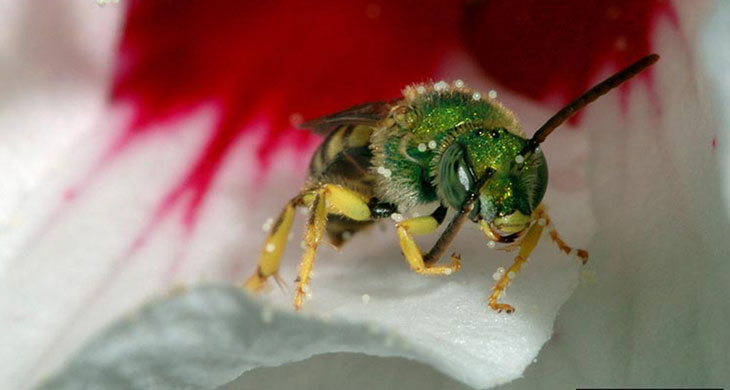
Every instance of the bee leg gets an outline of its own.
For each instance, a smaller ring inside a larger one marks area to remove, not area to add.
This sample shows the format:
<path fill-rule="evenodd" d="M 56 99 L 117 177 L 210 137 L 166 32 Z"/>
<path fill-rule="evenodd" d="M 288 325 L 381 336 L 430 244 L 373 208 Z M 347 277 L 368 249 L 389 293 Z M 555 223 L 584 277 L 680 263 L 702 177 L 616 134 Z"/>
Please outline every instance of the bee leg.
<path fill-rule="evenodd" d="M 493 291 L 488 300 L 489 307 L 498 312 L 504 311 L 511 314 L 515 309 L 510 305 L 496 302 L 505 291 L 508 286 L 519 272 L 522 266 L 537 244 L 542 233 L 544 226 L 538 223 L 534 223 L 530 228 L 519 246 L 519 253 L 514 259 L 513 263 L 501 277 L 492 289 Z"/>
<path fill-rule="evenodd" d="M 308 297 L 311 272 L 314 263 L 316 251 L 324 229 L 326 221 L 326 200 L 324 195 L 324 191 L 320 191 L 315 195 L 310 208 L 310 212 L 307 224 L 304 242 L 305 244 L 305 252 L 300 262 L 298 274 L 296 281 L 297 285 L 295 291 L 294 306 L 297 311 L 300 308 L 305 297 Z"/>
<path fill-rule="evenodd" d="M 435 275 L 448 275 L 459 269 L 461 265 L 459 256 L 454 255 L 451 259 L 453 263 L 449 266 L 432 266 L 425 262 L 423 255 L 413 238 L 414 235 L 425 235 L 434 232 L 443 221 L 447 209 L 441 206 L 431 215 L 407 219 L 401 222 L 396 225 L 397 232 L 402 251 L 412 270 L 420 274 Z"/>
<path fill-rule="evenodd" d="M 326 184 L 312 192 L 314 196 L 310 208 L 310 212 L 305 235 L 305 252 L 301 260 L 298 273 L 294 302 L 294 308 L 298 310 L 301 306 L 305 298 L 309 297 L 309 284 L 312 270 L 314 263 L 316 251 L 326 224 L 327 214 L 341 215 L 357 221 L 365 221 L 370 219 L 371 215 L 367 202 L 367 197 L 359 193 L 347 189 L 338 185 Z"/>
<path fill-rule="evenodd" d="M 266 240 L 259 256 L 258 265 L 255 271 L 244 284 L 244 288 L 252 292 L 259 292 L 264 286 L 269 276 L 277 277 L 277 272 L 279 267 L 282 254 L 285 248 L 291 226 L 295 215 L 294 211 L 296 207 L 301 205 L 301 196 L 297 196 L 286 204 L 271 228 L 270 232 Z"/>
<path fill-rule="evenodd" d="M 559 235 L 546 211 L 544 207 L 540 206 L 537 211 L 538 218 L 537 223 L 543 225 L 548 228 L 548 233 L 552 241 L 557 245 L 559 249 L 567 255 L 570 255 L 574 249 L 566 244 Z M 575 249 L 575 256 L 580 259 L 583 265 L 587 263 L 589 256 L 588 251 L 581 249 Z"/>

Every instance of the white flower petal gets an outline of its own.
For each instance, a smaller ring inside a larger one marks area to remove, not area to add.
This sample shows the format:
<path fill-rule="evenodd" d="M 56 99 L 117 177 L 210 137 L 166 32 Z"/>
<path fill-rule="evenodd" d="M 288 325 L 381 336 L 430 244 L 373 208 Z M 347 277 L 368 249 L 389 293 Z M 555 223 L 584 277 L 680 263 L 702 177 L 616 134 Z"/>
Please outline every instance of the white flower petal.
<path fill-rule="evenodd" d="M 586 385 L 643 384 L 647 386 L 727 382 L 728 308 L 728 244 L 728 119 L 717 122 L 711 103 L 723 113 L 730 102 L 722 57 L 729 10 L 721 7 L 706 32 L 704 62 L 692 72 L 695 57 L 677 45 L 673 34 L 660 35 L 661 60 L 656 81 L 662 110 L 659 116 L 643 88 L 632 88 L 628 118 L 621 120 L 617 96 L 608 97 L 586 115 L 580 127 L 591 130 L 588 149 L 585 132 L 557 131 L 544 147 L 551 169 L 551 187 L 546 198 L 557 226 L 571 244 L 582 245 L 598 230 L 590 248 L 597 282 L 580 289 L 557 326 L 558 335 L 525 378 L 510 388 L 553 388 Z M 77 388 L 85 383 L 144 388 L 212 387 L 225 384 L 252 367 L 277 365 L 325 352 L 350 351 L 385 356 L 403 356 L 423 362 L 471 386 L 488 387 L 519 377 L 551 335 L 554 316 L 579 280 L 579 267 L 544 240 L 505 298 L 519 310 L 511 316 L 491 312 L 484 305 L 495 269 L 510 262 L 510 255 L 488 250 L 478 231 L 466 229 L 452 248 L 463 253 L 464 269 L 445 278 L 428 278 L 411 274 L 400 254 L 393 230 L 360 233 L 338 254 L 322 246 L 312 287 L 314 299 L 304 307 L 304 316 L 289 313 L 291 295 L 274 290 L 263 298 L 283 312 L 272 314 L 231 288 L 200 288 L 153 303 L 100 335 L 56 376 L 50 388 Z M 160 134 L 136 145 L 105 171 L 65 217 L 28 248 L 17 248 L 29 229 L 11 229 L 10 239 L 0 237 L 0 295 L 2 362 L 1 383 L 12 388 L 25 388 L 58 367 L 89 335 L 139 303 L 168 289 L 171 282 L 199 283 L 203 279 L 238 283 L 251 271 L 264 236 L 261 226 L 299 186 L 303 172 L 293 173 L 285 155 L 264 188 L 241 182 L 251 162 L 244 157 L 230 158 L 211 193 L 194 234 L 185 237 L 178 224 L 179 209 L 163 220 L 142 248 L 126 258 L 124 252 L 147 223 L 159 200 L 180 176 L 203 140 L 201 135 L 183 131 L 170 138 Z M 22 189 L 0 205 L 0 223 L 6 224 L 9 208 L 25 224 L 38 225 L 38 207 L 47 212 L 50 197 L 88 169 L 88 163 L 50 148 L 53 160 L 44 163 L 45 153 L 27 165 L 34 173 L 13 179 Z M 518 112 L 528 130 L 549 115 L 500 90 L 500 98 Z M 292 281 L 300 249 L 291 244 L 280 275 Z M 76 145 L 71 154 L 100 153 L 108 135 Z M 708 99 L 704 84 L 697 81 L 706 71 L 718 92 L 716 101 Z M 67 161 L 46 184 L 41 179 L 51 161 Z M 205 111 L 186 124 L 165 124 L 193 128 L 211 119 Z M 592 167 L 586 183 L 580 169 L 584 160 Z M 234 156 L 251 155 L 244 145 Z M 78 101 L 94 102 L 81 93 Z M 120 122 L 112 116 L 112 129 Z"/>
<path fill-rule="evenodd" d="M 590 179 L 598 228 L 592 246 L 592 268 L 596 270 L 596 283 L 579 287 L 556 322 L 556 338 L 548 344 L 535 365 L 526 371 L 525 377 L 502 388 L 507 389 L 541 389 L 584 387 L 717 387 L 730 383 L 728 348 L 730 344 L 730 291 L 729 232 L 730 152 L 730 81 L 727 70 L 730 66 L 727 40 L 730 35 L 730 8 L 727 2 L 718 2 L 711 10 L 712 18 L 683 31 L 685 43 L 679 45 L 677 29 L 666 25 L 659 26 L 657 51 L 663 56 L 656 68 L 655 83 L 661 116 L 649 102 L 645 88 L 631 92 L 628 118 L 619 121 L 619 112 L 588 115 L 586 126 L 591 127 Z"/>

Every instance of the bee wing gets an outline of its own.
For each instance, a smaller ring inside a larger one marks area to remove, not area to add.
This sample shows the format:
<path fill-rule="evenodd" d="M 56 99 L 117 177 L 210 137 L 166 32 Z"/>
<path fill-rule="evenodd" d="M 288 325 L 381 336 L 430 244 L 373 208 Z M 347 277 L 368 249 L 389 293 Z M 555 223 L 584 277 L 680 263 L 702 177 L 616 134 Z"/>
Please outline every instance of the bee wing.
<path fill-rule="evenodd" d="M 343 125 L 354 124 L 374 124 L 386 117 L 396 99 L 389 101 L 384 101 L 367 103 L 351 107 L 347 109 L 322 117 L 302 123 L 299 128 L 311 128 L 313 133 L 322 135 L 326 135 L 335 129 Z"/>

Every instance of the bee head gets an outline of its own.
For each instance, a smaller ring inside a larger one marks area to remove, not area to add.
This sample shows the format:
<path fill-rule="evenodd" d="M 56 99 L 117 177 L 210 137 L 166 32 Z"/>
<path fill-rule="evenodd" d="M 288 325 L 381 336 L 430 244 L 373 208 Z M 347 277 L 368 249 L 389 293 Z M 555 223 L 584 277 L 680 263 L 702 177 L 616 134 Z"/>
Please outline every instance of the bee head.
<path fill-rule="evenodd" d="M 509 242 L 517 238 L 530 226 L 532 213 L 540 203 L 546 190 L 548 175 L 547 164 L 539 147 L 534 152 L 521 154 L 529 144 L 528 140 L 504 128 L 478 128 L 464 133 L 445 150 L 440 161 L 439 176 L 439 190 L 443 202 L 452 207 L 458 209 L 462 206 L 470 191 L 476 191 L 477 198 L 469 217 L 473 221 L 480 224 L 482 229 L 489 238 L 496 241 Z"/>
<path fill-rule="evenodd" d="M 642 58 L 590 89 L 557 112 L 535 132 L 531 138 L 526 139 L 514 128 L 508 131 L 505 127 L 515 123 L 509 110 L 495 110 L 499 114 L 486 116 L 485 121 L 474 128 L 468 123 L 457 126 L 456 137 L 446 144 L 438 164 L 437 187 L 442 202 L 465 212 L 471 207 L 468 217 L 479 224 L 486 235 L 494 241 L 510 242 L 517 238 L 530 226 L 532 213 L 541 202 L 547 183 L 547 165 L 539 145 L 558 127 L 577 112 L 604 94 L 643 71 L 659 59 L 658 55 L 652 54 Z"/>

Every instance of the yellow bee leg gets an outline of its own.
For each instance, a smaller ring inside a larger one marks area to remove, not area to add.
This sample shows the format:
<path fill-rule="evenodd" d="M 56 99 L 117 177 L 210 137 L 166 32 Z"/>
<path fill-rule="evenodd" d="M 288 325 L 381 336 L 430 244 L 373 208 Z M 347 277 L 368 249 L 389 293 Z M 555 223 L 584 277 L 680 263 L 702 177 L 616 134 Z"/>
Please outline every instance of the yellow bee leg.
<path fill-rule="evenodd" d="M 451 259 L 453 263 L 449 266 L 431 266 L 424 262 L 423 254 L 413 238 L 414 235 L 424 235 L 432 233 L 436 230 L 442 221 L 445 214 L 445 209 L 439 208 L 433 215 L 418 217 L 405 220 L 396 225 L 397 232 L 402 251 L 412 270 L 420 274 L 435 275 L 448 275 L 460 268 L 460 257 L 457 255 L 452 255 Z"/>
<path fill-rule="evenodd" d="M 356 221 L 365 221 L 371 219 L 371 212 L 368 203 L 370 199 L 366 196 L 355 191 L 350 190 L 338 185 L 326 184 L 321 187 L 325 194 L 327 213 L 341 215 Z"/>
<path fill-rule="evenodd" d="M 513 263 L 502 276 L 492 289 L 493 291 L 488 300 L 489 307 L 499 312 L 504 311 L 511 314 L 515 309 L 509 305 L 496 302 L 505 291 L 512 279 L 514 279 L 519 272 L 523 264 L 536 246 L 543 231 L 543 225 L 535 222 L 530 228 L 521 243 L 519 253 L 515 258 Z"/>
<path fill-rule="evenodd" d="M 294 307 L 298 310 L 309 293 L 309 284 L 317 248 L 320 241 L 325 227 L 327 214 L 333 214 L 342 215 L 351 219 L 361 221 L 370 219 L 370 211 L 367 197 L 359 193 L 337 185 L 326 184 L 313 192 L 314 196 L 311 202 L 310 213 L 305 235 L 305 252 L 301 260 L 298 273 L 294 302 Z"/>
<path fill-rule="evenodd" d="M 301 198 L 298 196 L 287 203 L 275 222 L 273 224 L 259 256 L 258 265 L 255 271 L 244 284 L 244 288 L 252 292 L 258 292 L 264 287 L 267 279 L 270 275 L 276 277 L 282 254 L 284 250 L 295 214 L 295 207 L 299 205 Z"/>
<path fill-rule="evenodd" d="M 305 252 L 301 260 L 296 281 L 297 284 L 295 293 L 294 306 L 295 310 L 299 310 L 305 298 L 309 292 L 309 285 L 311 273 L 314 263 L 316 251 L 322 235 L 326 222 L 326 198 L 324 190 L 319 190 L 312 201 L 309 218 L 307 224 L 304 241 L 305 245 Z"/>
<path fill-rule="evenodd" d="M 552 241 L 557 245 L 559 249 L 567 255 L 570 255 L 574 249 L 566 244 L 559 235 L 546 211 L 545 211 L 544 207 L 540 206 L 537 211 L 537 223 L 543 225 L 548 228 L 548 233 Z M 575 254 L 581 261 L 584 265 L 588 262 L 589 255 L 587 251 L 582 249 L 575 249 Z"/>

